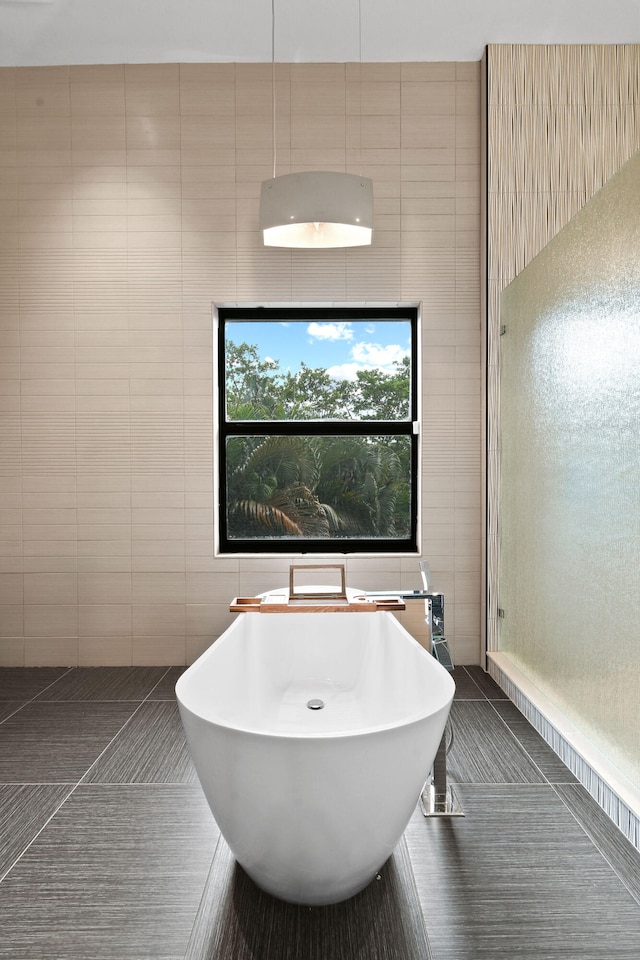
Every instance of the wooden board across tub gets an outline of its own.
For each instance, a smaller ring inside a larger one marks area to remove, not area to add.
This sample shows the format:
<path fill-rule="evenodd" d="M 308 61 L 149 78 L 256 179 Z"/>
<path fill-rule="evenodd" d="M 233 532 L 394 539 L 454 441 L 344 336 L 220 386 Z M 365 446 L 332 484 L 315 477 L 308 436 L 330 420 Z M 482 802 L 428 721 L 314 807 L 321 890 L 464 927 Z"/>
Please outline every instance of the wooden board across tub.
<path fill-rule="evenodd" d="M 405 610 L 405 602 L 398 596 L 379 596 L 369 599 L 352 591 L 349 597 L 347 593 L 344 564 L 292 564 L 290 568 L 289 589 L 283 588 L 261 597 L 235 597 L 230 606 L 230 612 L 291 613 L 312 613 L 398 611 Z M 331 571 L 327 584 L 336 579 L 336 570 L 339 575 L 339 584 L 319 586 L 296 586 L 295 574 L 308 576 L 310 571 Z"/>
<path fill-rule="evenodd" d="M 302 599 L 290 598 L 287 590 L 280 594 L 273 594 L 267 597 L 236 597 L 231 603 L 229 608 L 231 612 L 286 613 L 347 613 L 354 612 L 401 611 L 405 609 L 405 604 L 399 597 L 377 597 L 371 600 L 364 598 L 356 597 L 346 600 L 331 598 L 324 600 L 317 598 L 311 600 L 307 598 Z"/>

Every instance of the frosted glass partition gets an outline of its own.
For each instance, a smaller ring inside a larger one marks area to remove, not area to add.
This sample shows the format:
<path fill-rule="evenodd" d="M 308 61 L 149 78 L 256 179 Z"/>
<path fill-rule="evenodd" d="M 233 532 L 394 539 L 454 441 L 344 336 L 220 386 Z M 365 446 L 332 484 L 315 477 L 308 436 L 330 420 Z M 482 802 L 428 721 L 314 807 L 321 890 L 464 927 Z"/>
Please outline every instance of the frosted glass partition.
<path fill-rule="evenodd" d="M 640 157 L 637 153 L 503 292 L 501 318 L 505 329 L 500 341 L 500 573 L 499 577 L 500 651 L 634 786 L 640 783 Z"/>

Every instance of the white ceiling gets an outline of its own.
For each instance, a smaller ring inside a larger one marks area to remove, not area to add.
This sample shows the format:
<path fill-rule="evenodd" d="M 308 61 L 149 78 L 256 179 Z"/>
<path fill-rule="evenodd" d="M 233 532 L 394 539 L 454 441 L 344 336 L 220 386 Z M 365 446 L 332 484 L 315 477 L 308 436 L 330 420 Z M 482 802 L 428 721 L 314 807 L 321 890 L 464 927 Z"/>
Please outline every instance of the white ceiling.
<path fill-rule="evenodd" d="M 480 60 L 486 43 L 640 43 L 640 0 L 409 0 L 275 0 L 275 60 L 296 62 L 341 61 L 407 61 Z M 0 0 L 0 66 L 24 65 L 164 62 L 271 61 L 271 0 Z M 361 6 L 361 34 L 358 28 L 359 2 Z"/>

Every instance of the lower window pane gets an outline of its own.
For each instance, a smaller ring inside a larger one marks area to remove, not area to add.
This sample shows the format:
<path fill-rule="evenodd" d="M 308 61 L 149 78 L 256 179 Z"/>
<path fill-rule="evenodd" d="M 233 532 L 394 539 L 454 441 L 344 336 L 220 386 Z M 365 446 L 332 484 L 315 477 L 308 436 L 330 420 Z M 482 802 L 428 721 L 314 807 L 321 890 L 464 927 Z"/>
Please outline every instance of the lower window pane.
<path fill-rule="evenodd" d="M 347 540 L 377 539 L 405 541 L 410 538 L 412 525 L 411 480 L 412 440 L 410 436 L 295 436 L 285 435 L 255 436 L 227 436 L 225 448 L 226 512 L 227 540 Z"/>

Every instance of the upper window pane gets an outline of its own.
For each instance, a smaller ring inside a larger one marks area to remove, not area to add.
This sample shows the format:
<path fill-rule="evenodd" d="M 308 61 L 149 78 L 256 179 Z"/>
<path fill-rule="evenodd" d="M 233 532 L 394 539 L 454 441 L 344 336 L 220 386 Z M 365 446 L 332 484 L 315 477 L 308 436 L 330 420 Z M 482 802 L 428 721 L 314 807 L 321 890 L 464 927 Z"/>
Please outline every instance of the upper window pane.
<path fill-rule="evenodd" d="M 380 421 L 405 422 L 411 420 L 411 384 L 412 326 L 410 320 L 381 318 L 359 319 L 315 319 L 293 320 L 284 317 L 265 320 L 227 320 L 224 329 L 225 411 L 228 422 L 287 421 Z"/>

